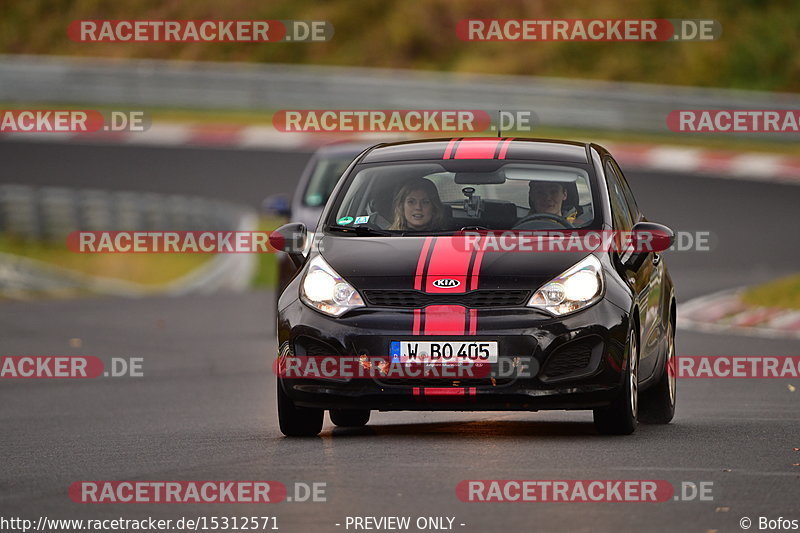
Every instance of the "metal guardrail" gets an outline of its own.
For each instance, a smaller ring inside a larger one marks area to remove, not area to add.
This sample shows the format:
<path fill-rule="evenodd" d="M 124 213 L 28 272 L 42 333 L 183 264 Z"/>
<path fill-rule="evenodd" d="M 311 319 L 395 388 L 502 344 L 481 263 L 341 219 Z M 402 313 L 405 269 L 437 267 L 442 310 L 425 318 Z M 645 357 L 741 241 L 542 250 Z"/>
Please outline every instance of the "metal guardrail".
<path fill-rule="evenodd" d="M 252 210 L 236 204 L 194 197 L 145 193 L 16 185 L 0 185 L 0 232 L 11 237 L 28 241 L 58 242 L 65 244 L 70 231 L 254 231 L 257 226 L 257 214 Z M 247 288 L 256 270 L 256 254 L 219 254 L 193 272 L 164 286 L 154 288 L 114 279 L 97 278 L 62 268 L 56 265 L 0 252 L 0 295 L 11 296 L 32 293 L 48 294 L 68 291 L 84 291 L 122 296 L 138 296 L 155 293 L 166 294 L 207 293 L 222 289 L 240 291 Z"/>
<path fill-rule="evenodd" d="M 676 109 L 800 109 L 800 95 L 749 91 L 520 76 L 478 75 L 366 68 L 147 60 L 125 61 L 44 56 L 7 56 L 0 56 L 0 102 L 53 102 L 75 104 L 242 110 L 271 110 L 299 108 L 366 109 L 522 109 L 535 111 L 540 124 L 551 126 L 650 132 L 667 132 L 666 115 Z M 784 134 L 734 133 L 729 135 L 770 137 L 795 143 L 800 135 Z"/>
<path fill-rule="evenodd" d="M 91 189 L 76 189 L 53 187 L 34 187 L 23 185 L 0 185 L 0 231 L 22 239 L 54 241 L 64 242 L 68 234 L 74 231 L 199 231 L 204 230 L 213 231 L 238 230 L 243 216 L 252 214 L 250 210 L 234 204 L 196 197 Z"/>

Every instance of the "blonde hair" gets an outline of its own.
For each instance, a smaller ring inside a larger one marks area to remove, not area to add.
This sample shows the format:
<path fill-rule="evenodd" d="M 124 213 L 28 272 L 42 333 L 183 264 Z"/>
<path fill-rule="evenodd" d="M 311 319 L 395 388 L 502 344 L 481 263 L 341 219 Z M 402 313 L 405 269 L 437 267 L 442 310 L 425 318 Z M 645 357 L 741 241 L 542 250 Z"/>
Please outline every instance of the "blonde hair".
<path fill-rule="evenodd" d="M 401 188 L 396 195 L 393 204 L 394 219 L 391 225 L 388 229 L 393 230 L 405 230 L 410 229 L 404 213 L 404 204 L 407 198 L 412 192 L 419 191 L 423 192 L 427 195 L 433 209 L 433 214 L 428 227 L 435 228 L 441 228 L 444 220 L 444 205 L 441 201 L 436 187 L 430 180 L 423 178 L 418 178 L 410 181 Z"/>

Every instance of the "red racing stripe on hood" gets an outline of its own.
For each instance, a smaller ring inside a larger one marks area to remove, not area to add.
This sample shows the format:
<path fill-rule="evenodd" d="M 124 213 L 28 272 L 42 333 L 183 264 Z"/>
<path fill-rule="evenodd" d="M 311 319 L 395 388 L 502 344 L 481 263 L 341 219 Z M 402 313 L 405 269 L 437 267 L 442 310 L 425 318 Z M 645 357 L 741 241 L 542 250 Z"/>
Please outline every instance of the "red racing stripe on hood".
<path fill-rule="evenodd" d="M 482 247 L 478 246 L 470 250 L 456 242 L 462 236 L 450 236 L 446 237 L 426 237 L 422 246 L 415 271 L 414 289 L 437 294 L 461 294 L 478 288 L 483 254 Z M 468 309 L 461 305 L 431 305 L 421 309 L 414 309 L 413 314 L 412 334 L 417 335 L 477 335 L 478 317 L 478 309 Z M 459 281 L 458 287 L 436 287 L 433 283 L 440 279 L 450 279 Z"/>
<path fill-rule="evenodd" d="M 431 245 L 434 240 L 434 237 L 426 237 L 418 260 L 415 276 L 414 289 L 417 290 L 421 290 L 424 274 L 429 258 Z"/>
<path fill-rule="evenodd" d="M 428 305 L 424 310 L 424 316 L 423 333 L 426 335 L 465 335 L 468 327 L 467 308 L 460 305 Z"/>
<path fill-rule="evenodd" d="M 505 159 L 506 157 L 507 152 L 510 145 L 513 140 L 513 138 L 507 138 L 502 144 L 498 155 L 498 159 Z"/>
<path fill-rule="evenodd" d="M 458 401 L 463 397 L 474 401 L 477 391 L 476 387 L 450 387 L 446 388 L 442 387 L 413 387 L 412 394 L 418 401 L 424 401 L 427 396 L 428 399 L 443 400 L 452 399 Z"/>
<path fill-rule="evenodd" d="M 436 239 L 432 254 L 425 273 L 424 291 L 429 293 L 444 294 L 455 294 L 467 292 L 467 277 L 471 261 L 475 252 L 465 249 L 462 237 L 440 237 Z M 458 281 L 458 286 L 449 288 L 435 287 L 434 282 L 441 279 L 452 279 Z"/>

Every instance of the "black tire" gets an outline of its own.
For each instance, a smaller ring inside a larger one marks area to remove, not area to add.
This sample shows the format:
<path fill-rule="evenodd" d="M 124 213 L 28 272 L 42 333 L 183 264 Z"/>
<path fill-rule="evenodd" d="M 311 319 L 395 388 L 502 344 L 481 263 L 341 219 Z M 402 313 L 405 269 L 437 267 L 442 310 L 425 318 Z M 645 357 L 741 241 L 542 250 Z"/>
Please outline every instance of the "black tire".
<path fill-rule="evenodd" d="M 637 426 L 638 396 L 638 346 L 636 333 L 631 329 L 627 347 L 628 354 L 623 389 L 618 397 L 607 407 L 595 409 L 593 413 L 594 417 L 594 424 L 598 432 L 605 435 L 628 435 L 634 432 Z"/>
<path fill-rule="evenodd" d="M 315 436 L 321 431 L 323 422 L 324 410 L 320 409 L 297 407 L 285 393 L 279 381 L 277 387 L 278 416 L 280 429 L 283 434 L 290 437 L 306 437 Z"/>
<path fill-rule="evenodd" d="M 332 409 L 329 414 L 332 422 L 339 427 L 362 427 L 366 425 L 370 418 L 370 410 L 352 410 Z"/>
<path fill-rule="evenodd" d="M 640 409 L 639 418 L 641 422 L 649 424 L 667 424 L 674 418 L 676 397 L 676 366 L 674 332 L 674 324 L 670 320 L 667 331 L 667 342 L 663 374 L 657 383 L 642 394 L 640 401 Z"/>

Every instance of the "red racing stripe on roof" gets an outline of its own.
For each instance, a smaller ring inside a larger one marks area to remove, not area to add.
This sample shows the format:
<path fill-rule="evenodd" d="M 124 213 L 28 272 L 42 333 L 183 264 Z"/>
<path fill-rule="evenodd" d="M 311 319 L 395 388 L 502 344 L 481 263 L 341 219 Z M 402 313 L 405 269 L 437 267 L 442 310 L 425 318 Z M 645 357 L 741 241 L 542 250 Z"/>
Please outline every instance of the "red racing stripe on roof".
<path fill-rule="evenodd" d="M 443 159 L 450 159 L 452 155 L 452 153 L 458 141 L 458 139 L 452 139 L 448 144 L 443 156 Z"/>
<path fill-rule="evenodd" d="M 458 145 L 455 150 L 454 159 L 494 159 L 497 152 L 497 148 L 501 141 L 501 139 L 490 138 L 492 139 L 463 139 Z"/>
<path fill-rule="evenodd" d="M 514 139 L 512 138 L 508 138 L 502 143 L 498 157 L 498 159 L 504 159 L 506 158 L 506 154 L 511 143 Z"/>

